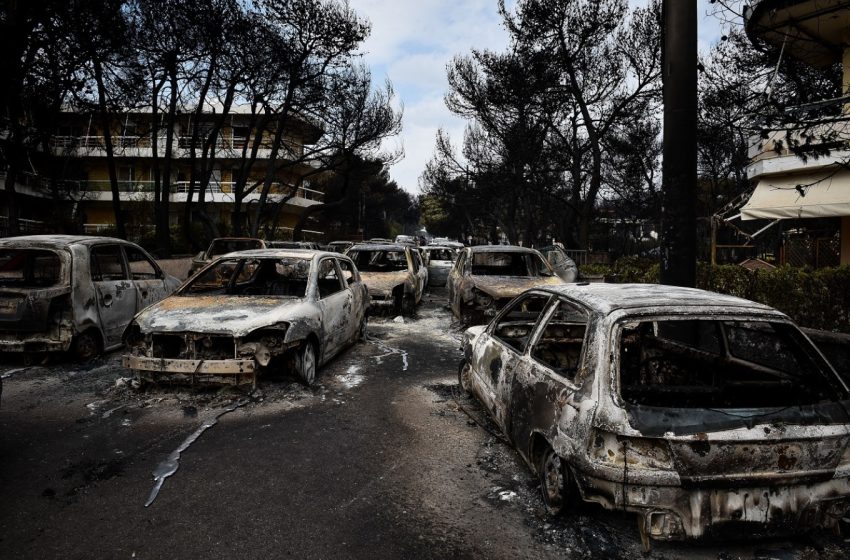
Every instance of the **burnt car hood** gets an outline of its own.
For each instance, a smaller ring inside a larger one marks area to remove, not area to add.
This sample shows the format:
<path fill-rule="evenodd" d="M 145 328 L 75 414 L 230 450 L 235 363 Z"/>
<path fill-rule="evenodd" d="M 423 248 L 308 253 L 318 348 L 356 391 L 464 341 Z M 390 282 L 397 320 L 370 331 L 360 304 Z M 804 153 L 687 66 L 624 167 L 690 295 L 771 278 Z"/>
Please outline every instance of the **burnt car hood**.
<path fill-rule="evenodd" d="M 147 308 L 136 316 L 135 321 L 139 326 L 142 333 L 155 332 L 189 332 L 232 335 L 236 337 L 244 336 L 257 329 L 282 322 L 288 322 L 304 318 L 309 312 L 305 298 L 291 298 L 256 296 L 217 296 L 171 296 Z"/>
<path fill-rule="evenodd" d="M 409 278 L 409 272 L 405 271 L 394 271 L 392 272 L 361 272 L 360 275 L 362 280 L 366 285 L 369 291 L 381 293 L 390 292 L 397 286 L 406 282 Z"/>
<path fill-rule="evenodd" d="M 543 286 L 559 285 L 564 283 L 559 277 L 520 277 L 498 276 L 471 276 L 474 287 L 484 292 L 495 299 L 513 298 L 528 289 Z"/>

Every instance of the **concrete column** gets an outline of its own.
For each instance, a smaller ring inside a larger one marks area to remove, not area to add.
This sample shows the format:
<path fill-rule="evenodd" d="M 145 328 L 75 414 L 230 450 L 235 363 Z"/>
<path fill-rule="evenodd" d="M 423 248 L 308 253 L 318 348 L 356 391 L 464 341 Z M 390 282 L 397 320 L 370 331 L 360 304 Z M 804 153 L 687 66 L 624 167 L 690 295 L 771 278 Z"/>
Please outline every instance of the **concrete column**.
<path fill-rule="evenodd" d="M 840 244 L 841 242 L 840 257 L 840 265 L 850 265 L 850 216 L 844 216 L 841 219 Z"/>

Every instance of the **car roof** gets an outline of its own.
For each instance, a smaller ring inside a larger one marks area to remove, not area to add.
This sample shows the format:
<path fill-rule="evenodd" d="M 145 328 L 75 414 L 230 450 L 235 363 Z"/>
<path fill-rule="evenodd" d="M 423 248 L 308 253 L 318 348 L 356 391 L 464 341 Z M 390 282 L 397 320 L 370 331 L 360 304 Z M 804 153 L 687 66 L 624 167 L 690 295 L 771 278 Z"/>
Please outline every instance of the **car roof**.
<path fill-rule="evenodd" d="M 436 249 L 445 250 L 453 250 L 457 249 L 454 247 L 443 245 L 428 245 L 426 246 L 420 246 L 419 248 L 423 250 L 432 250 Z"/>
<path fill-rule="evenodd" d="M 358 243 L 350 248 L 351 251 L 360 250 L 368 250 L 372 251 L 379 250 L 393 250 L 402 251 L 408 248 L 413 248 L 409 245 L 392 243 Z"/>
<path fill-rule="evenodd" d="M 654 284 L 575 283 L 537 288 L 539 290 L 565 296 L 580 302 L 596 313 L 606 315 L 621 309 L 655 311 L 665 312 L 673 309 L 692 308 L 696 307 L 735 308 L 744 311 L 752 311 L 760 314 L 771 313 L 784 319 L 785 315 L 771 307 L 755 302 L 733 296 L 692 288 Z"/>
<path fill-rule="evenodd" d="M 95 236 L 61 235 L 54 235 L 47 234 L 43 235 L 34 235 L 10 237 L 0 239 L 0 246 L 13 247 L 24 247 L 28 246 L 46 248 L 64 248 L 74 244 L 90 245 L 104 243 L 118 243 L 136 245 L 125 240 L 111 237 Z"/>
<path fill-rule="evenodd" d="M 228 253 L 221 257 L 232 257 L 236 256 L 241 257 L 272 258 L 296 258 L 311 259 L 315 257 L 323 257 L 323 256 L 340 258 L 344 256 L 339 253 L 312 249 L 276 248 L 268 249 L 255 249 Z"/>
<path fill-rule="evenodd" d="M 474 253 L 499 252 L 517 252 L 538 253 L 538 250 L 528 247 L 519 246 L 513 245 L 478 245 L 476 246 L 466 247 Z"/>

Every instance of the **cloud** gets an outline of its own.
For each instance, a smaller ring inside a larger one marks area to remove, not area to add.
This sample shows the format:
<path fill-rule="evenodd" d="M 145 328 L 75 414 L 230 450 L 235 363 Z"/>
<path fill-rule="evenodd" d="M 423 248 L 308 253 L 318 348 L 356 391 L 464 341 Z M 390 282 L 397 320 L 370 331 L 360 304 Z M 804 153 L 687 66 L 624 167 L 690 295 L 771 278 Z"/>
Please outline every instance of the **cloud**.
<path fill-rule="evenodd" d="M 436 133 L 440 127 L 448 131 L 455 145 L 460 145 L 465 123 L 450 113 L 443 103 L 443 96 L 447 90 L 446 65 L 455 55 L 467 54 L 473 49 L 504 50 L 508 44 L 508 36 L 498 13 L 498 0 L 349 0 L 350 7 L 372 23 L 372 33 L 362 47 L 365 62 L 369 64 L 376 83 L 389 76 L 405 109 L 403 131 L 398 141 L 404 146 L 405 158 L 391 168 L 390 173 L 400 186 L 413 193 L 419 193 L 418 179 L 433 153 Z M 720 37 L 720 21 L 710 15 L 709 0 L 698 0 L 699 49 L 704 53 Z M 632 5 L 644 5 L 649 0 L 629 0 Z"/>

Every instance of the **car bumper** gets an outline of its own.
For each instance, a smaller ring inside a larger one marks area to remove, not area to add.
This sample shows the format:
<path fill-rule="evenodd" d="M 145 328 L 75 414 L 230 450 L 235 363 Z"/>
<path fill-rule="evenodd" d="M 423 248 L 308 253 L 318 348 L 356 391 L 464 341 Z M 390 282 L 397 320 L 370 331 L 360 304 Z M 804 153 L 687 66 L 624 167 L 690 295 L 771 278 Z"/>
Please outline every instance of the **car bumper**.
<path fill-rule="evenodd" d="M 124 355 L 122 359 L 122 365 L 126 368 L 134 370 L 141 379 L 155 382 L 168 381 L 180 383 L 228 384 L 235 385 L 254 383 L 258 367 L 256 360 L 252 358 L 242 359 L 220 359 L 216 360 L 151 358 L 142 356 Z"/>
<path fill-rule="evenodd" d="M 43 333 L 35 333 L 31 334 L 23 333 L 5 333 L 0 336 L 0 353 L 27 353 L 50 352 L 64 352 L 69 350 L 72 340 L 72 335 L 70 329 L 67 332 L 63 331 L 59 338 L 47 336 Z"/>
<path fill-rule="evenodd" d="M 576 471 L 576 477 L 585 500 L 601 503 L 605 508 L 632 511 L 641 516 L 641 530 L 649 537 L 660 540 L 675 540 L 701 537 L 706 535 L 720 537 L 755 535 L 771 536 L 790 531 L 832 527 L 850 507 L 850 479 L 844 477 L 799 484 L 736 486 L 722 486 L 712 485 L 693 487 L 638 484 L 623 484 L 622 480 L 610 480 Z"/>

